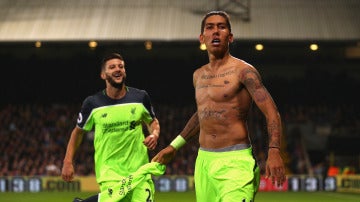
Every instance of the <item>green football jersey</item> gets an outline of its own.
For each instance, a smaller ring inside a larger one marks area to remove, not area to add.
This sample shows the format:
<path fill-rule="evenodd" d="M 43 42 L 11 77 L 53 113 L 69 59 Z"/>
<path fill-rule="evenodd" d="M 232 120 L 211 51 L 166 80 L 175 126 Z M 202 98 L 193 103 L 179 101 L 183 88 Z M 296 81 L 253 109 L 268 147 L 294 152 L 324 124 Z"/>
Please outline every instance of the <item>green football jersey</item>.
<path fill-rule="evenodd" d="M 155 114 L 149 96 L 146 91 L 130 87 L 127 87 L 127 93 L 122 99 L 112 99 L 107 96 L 104 90 L 96 94 L 88 97 L 84 100 L 77 123 L 79 127 L 86 131 L 94 130 L 94 145 L 95 153 L 94 152 L 96 179 L 98 183 L 120 179 L 134 172 L 143 165 L 149 162 L 149 159 L 146 146 L 142 143 L 145 137 L 143 131 L 142 123 L 149 123 L 155 118 Z"/>

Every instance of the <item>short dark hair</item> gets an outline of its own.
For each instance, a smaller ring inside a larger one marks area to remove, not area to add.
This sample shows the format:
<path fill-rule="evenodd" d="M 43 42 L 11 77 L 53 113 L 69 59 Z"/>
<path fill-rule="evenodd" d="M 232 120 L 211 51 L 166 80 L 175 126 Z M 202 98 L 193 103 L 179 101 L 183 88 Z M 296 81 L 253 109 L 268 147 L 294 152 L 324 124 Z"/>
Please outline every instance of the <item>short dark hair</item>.
<path fill-rule="evenodd" d="M 211 11 L 209 12 L 204 16 L 202 21 L 201 24 L 201 33 L 203 33 L 205 26 L 205 22 L 208 17 L 215 15 L 219 15 L 225 18 L 227 26 L 228 26 L 230 33 L 231 31 L 231 27 L 230 16 L 224 11 Z"/>
<path fill-rule="evenodd" d="M 108 60 L 115 59 L 119 59 L 123 61 L 124 61 L 123 57 L 118 53 L 113 53 L 115 52 L 107 54 L 103 57 L 103 58 L 101 62 L 101 70 L 104 70 L 105 68 L 105 64 Z"/>

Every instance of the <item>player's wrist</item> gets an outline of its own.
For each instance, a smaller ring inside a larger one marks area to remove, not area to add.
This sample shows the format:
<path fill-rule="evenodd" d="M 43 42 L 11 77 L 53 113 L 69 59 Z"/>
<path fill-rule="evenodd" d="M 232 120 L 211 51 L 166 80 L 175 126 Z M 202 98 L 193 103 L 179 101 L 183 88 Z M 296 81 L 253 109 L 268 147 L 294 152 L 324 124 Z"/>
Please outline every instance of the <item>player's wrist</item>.
<path fill-rule="evenodd" d="M 150 136 L 151 135 L 158 137 L 159 137 L 159 131 L 155 129 L 151 132 Z"/>
<path fill-rule="evenodd" d="M 149 135 L 151 137 L 156 138 L 154 137 L 159 138 L 159 135 L 157 134 L 152 133 L 153 134 Z"/>
<path fill-rule="evenodd" d="M 182 146 L 186 144 L 186 140 L 180 135 L 179 135 L 170 143 L 170 147 L 171 146 L 177 150 L 181 148 Z"/>
<path fill-rule="evenodd" d="M 67 159 L 63 160 L 63 164 L 72 164 L 74 162 L 71 160 L 65 160 Z"/>

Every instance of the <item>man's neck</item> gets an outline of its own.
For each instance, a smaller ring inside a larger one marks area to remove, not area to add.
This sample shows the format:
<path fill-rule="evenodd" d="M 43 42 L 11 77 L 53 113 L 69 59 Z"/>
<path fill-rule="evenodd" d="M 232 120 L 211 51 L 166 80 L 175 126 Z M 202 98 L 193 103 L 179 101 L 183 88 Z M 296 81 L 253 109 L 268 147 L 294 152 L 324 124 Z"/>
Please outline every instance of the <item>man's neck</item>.
<path fill-rule="evenodd" d="M 116 88 L 111 86 L 107 86 L 107 88 L 105 90 L 107 96 L 113 99 L 119 99 L 123 98 L 126 95 L 127 89 L 125 85 L 124 85 L 120 88 Z"/>

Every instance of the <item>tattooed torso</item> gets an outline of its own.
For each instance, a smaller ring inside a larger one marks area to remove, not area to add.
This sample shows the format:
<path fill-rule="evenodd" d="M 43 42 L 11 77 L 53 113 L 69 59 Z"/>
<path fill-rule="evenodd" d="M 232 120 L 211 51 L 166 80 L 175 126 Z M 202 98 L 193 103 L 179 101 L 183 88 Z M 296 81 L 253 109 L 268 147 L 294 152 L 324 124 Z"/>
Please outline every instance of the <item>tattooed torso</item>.
<path fill-rule="evenodd" d="M 249 143 L 247 124 L 247 115 L 252 103 L 252 99 L 249 90 L 256 89 L 257 78 L 258 74 L 254 68 L 248 64 L 238 59 L 232 59 L 231 61 L 217 69 L 211 69 L 207 64 L 194 73 L 194 84 L 198 109 L 197 110 L 201 128 L 200 137 L 200 144 L 202 147 L 213 148 L 220 148 L 236 144 L 245 143 Z M 248 89 L 250 86 L 255 86 L 252 88 Z M 245 85 L 246 83 L 251 85 Z"/>

